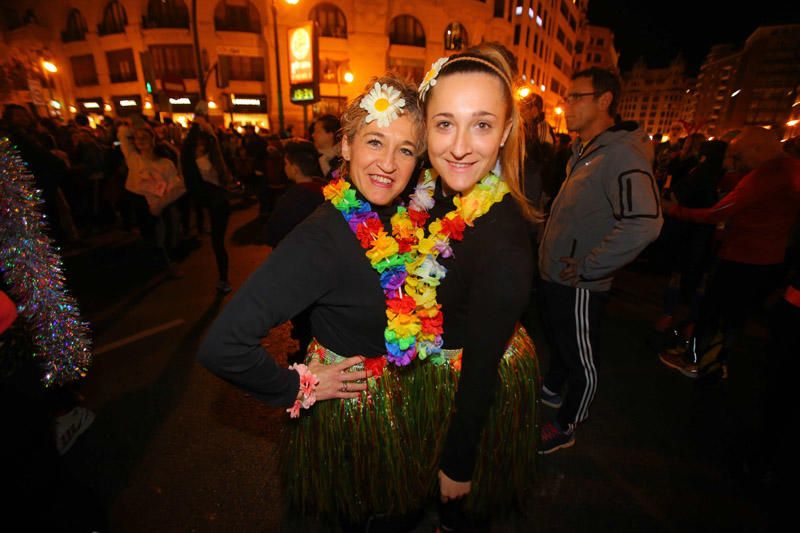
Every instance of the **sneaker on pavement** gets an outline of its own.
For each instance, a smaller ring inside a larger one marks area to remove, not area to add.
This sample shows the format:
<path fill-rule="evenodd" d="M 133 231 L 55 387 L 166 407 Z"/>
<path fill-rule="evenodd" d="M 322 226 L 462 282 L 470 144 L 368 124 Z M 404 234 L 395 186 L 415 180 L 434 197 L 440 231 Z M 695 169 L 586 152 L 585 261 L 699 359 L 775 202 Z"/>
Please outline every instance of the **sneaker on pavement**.
<path fill-rule="evenodd" d="M 540 435 L 540 447 L 538 451 L 539 455 L 544 455 L 552 453 L 563 448 L 568 448 L 574 445 L 575 441 L 574 433 L 567 433 L 561 430 L 557 423 L 549 422 L 543 426 Z"/>
<path fill-rule="evenodd" d="M 727 354 L 721 344 L 712 346 L 702 357 L 698 366 L 698 382 L 704 385 L 711 385 L 727 379 L 728 375 Z"/>
<path fill-rule="evenodd" d="M 690 362 L 686 360 L 685 350 L 678 351 L 666 350 L 659 355 L 659 360 L 664 364 L 669 367 L 677 370 L 685 376 L 693 379 L 697 377 L 698 365 Z"/>
<path fill-rule="evenodd" d="M 541 400 L 542 404 L 552 408 L 557 409 L 561 407 L 563 400 L 561 396 L 557 393 L 550 391 L 547 387 L 543 385 L 541 391 Z"/>
<path fill-rule="evenodd" d="M 697 382 L 702 386 L 706 386 L 714 385 L 728 378 L 728 366 L 725 362 L 715 361 L 709 365 L 698 368 Z"/>
<path fill-rule="evenodd" d="M 56 443 L 56 447 L 59 455 L 63 455 L 67 453 L 80 435 L 90 427 L 94 420 L 95 416 L 93 412 L 83 407 L 76 407 L 64 415 L 56 417 L 54 424 L 54 434 Z"/>

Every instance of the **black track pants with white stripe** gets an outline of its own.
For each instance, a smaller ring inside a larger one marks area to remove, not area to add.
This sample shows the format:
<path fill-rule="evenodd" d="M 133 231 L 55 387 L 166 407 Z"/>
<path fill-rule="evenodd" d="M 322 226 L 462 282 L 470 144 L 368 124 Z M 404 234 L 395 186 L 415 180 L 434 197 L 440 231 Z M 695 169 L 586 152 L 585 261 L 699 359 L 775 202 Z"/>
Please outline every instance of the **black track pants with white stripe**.
<path fill-rule="evenodd" d="M 599 324 L 602 311 L 608 298 L 608 292 L 598 292 L 542 281 L 540 293 L 543 301 L 542 315 L 551 351 L 550 365 L 543 384 L 551 391 L 562 395 L 563 402 L 556 419 L 562 429 L 572 431 L 576 424 L 588 419 L 589 409 L 597 389 L 598 376 L 596 367 L 597 351 L 599 344 Z"/>

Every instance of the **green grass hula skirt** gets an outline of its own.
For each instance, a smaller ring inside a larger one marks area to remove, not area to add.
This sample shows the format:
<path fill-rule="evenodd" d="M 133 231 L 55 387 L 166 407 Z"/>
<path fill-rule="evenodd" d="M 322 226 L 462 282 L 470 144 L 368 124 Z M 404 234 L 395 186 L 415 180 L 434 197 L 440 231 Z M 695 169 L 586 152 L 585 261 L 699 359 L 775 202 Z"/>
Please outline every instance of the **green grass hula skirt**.
<path fill-rule="evenodd" d="M 284 477 L 290 509 L 303 515 L 333 521 L 361 522 L 376 514 L 401 516 L 419 509 L 438 495 L 438 466 L 451 414 L 460 368 L 460 350 L 447 350 L 444 365 L 416 360 L 407 367 L 386 366 L 380 377 L 368 379 L 368 389 L 359 399 L 320 402 L 290 423 L 282 449 Z M 523 328 L 518 326 L 499 365 L 500 384 L 481 439 L 471 492 L 466 501 L 467 512 L 475 517 L 484 517 L 524 503 L 532 486 L 536 454 L 536 404 L 539 388 L 539 370 L 533 342 Z M 314 342 L 310 344 L 307 360 L 315 359 L 331 364 L 345 359 Z M 361 364 L 352 367 L 352 371 L 364 372 Z"/>

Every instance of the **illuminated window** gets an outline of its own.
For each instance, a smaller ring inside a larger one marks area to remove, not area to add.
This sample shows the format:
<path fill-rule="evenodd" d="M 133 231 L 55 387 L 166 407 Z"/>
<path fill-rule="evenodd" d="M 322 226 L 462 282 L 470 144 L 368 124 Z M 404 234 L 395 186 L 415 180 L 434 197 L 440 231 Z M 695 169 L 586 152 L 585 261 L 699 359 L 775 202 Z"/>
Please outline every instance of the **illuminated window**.
<path fill-rule="evenodd" d="M 464 26 L 458 22 L 451 22 L 445 30 L 444 39 L 444 46 L 445 50 L 461 50 L 468 47 L 468 41 L 467 32 Z"/>
<path fill-rule="evenodd" d="M 16 10 L 12 7 L 2 7 L 0 10 L 0 27 L 9 31 L 22 27 L 23 23 L 21 18 Z"/>
<path fill-rule="evenodd" d="M 347 25 L 346 18 L 342 10 L 333 4 L 321 3 L 314 7 L 309 14 L 309 19 L 317 22 L 320 32 L 320 36 L 338 38 L 347 38 Z"/>
<path fill-rule="evenodd" d="M 72 8 L 69 13 L 66 29 L 62 33 L 62 41 L 67 42 L 80 41 L 84 40 L 87 32 L 87 25 L 85 20 L 78 9 Z"/>
<path fill-rule="evenodd" d="M 224 0 L 217 4 L 214 13 L 214 21 L 215 31 L 247 32 L 250 33 L 262 33 L 260 15 L 254 4 L 250 2 L 243 2 L 229 3 Z"/>
<path fill-rule="evenodd" d="M 85 54 L 87 55 L 75 56 L 70 57 L 70 62 L 73 74 L 75 85 L 79 87 L 97 85 L 98 81 L 97 73 L 93 54 Z"/>
<path fill-rule="evenodd" d="M 415 17 L 408 15 L 401 15 L 393 19 L 390 24 L 389 35 L 390 44 L 405 45 L 421 47 L 426 47 L 426 40 L 424 30 L 421 24 Z"/>
<path fill-rule="evenodd" d="M 154 72 L 158 78 L 163 78 L 167 75 L 177 76 L 186 79 L 192 79 L 197 77 L 194 51 L 192 45 L 165 45 L 161 46 L 150 46 Z"/>
<path fill-rule="evenodd" d="M 98 31 L 99 35 L 104 35 L 124 33 L 127 22 L 127 16 L 124 8 L 118 0 L 113 0 L 106 5 L 104 12 L 102 21 L 98 26 Z"/>
<path fill-rule="evenodd" d="M 265 81 L 265 65 L 263 57 L 251 56 L 238 56 L 220 55 L 218 58 L 220 68 L 226 72 L 229 80 L 240 81 Z"/>
<path fill-rule="evenodd" d="M 149 0 L 147 6 L 147 13 L 143 20 L 143 26 L 146 28 L 189 28 L 189 18 L 187 6 L 183 0 Z"/>
<path fill-rule="evenodd" d="M 107 63 L 109 68 L 110 79 L 111 83 L 119 83 L 133 81 L 137 81 L 137 76 L 132 48 L 106 52 Z"/>
<path fill-rule="evenodd" d="M 493 14 L 494 18 L 503 18 L 505 4 L 505 0 L 494 0 L 494 12 Z"/>

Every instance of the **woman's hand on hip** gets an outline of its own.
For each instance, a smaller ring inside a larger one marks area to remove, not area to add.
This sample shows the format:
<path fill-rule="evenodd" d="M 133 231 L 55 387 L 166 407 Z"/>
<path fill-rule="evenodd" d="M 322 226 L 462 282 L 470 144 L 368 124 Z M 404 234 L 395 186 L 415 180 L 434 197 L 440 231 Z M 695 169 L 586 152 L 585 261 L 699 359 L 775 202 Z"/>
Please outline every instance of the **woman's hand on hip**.
<path fill-rule="evenodd" d="M 326 365 L 314 360 L 308 365 L 309 371 L 317 377 L 319 381 L 316 390 L 316 396 L 318 401 L 330 399 L 349 399 L 359 397 L 361 392 L 367 390 L 366 379 L 373 375 L 367 370 L 352 372 L 346 371 L 351 367 L 364 361 L 364 357 L 352 357 L 341 362 L 330 365 Z"/>

